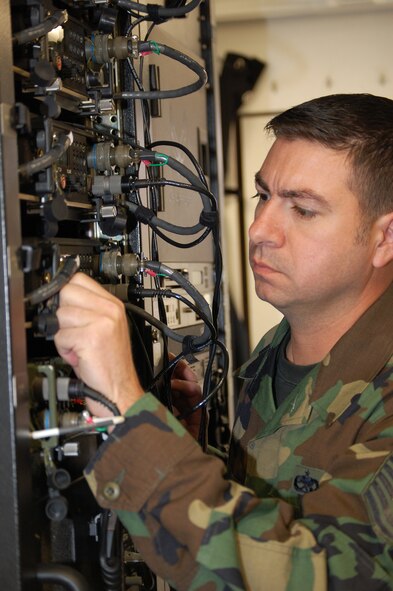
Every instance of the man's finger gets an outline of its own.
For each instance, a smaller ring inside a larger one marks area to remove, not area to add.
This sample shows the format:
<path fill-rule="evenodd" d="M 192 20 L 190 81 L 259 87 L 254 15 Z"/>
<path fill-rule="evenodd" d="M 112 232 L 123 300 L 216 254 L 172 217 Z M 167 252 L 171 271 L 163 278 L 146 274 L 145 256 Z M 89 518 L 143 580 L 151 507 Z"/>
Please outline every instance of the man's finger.
<path fill-rule="evenodd" d="M 171 381 L 171 389 L 181 393 L 188 396 L 194 396 L 201 397 L 201 391 L 200 387 L 198 383 L 194 381 L 178 379 L 174 377 Z"/>
<path fill-rule="evenodd" d="M 114 296 L 110 294 L 107 290 L 94 280 L 84 273 L 80 272 L 74 275 L 70 281 L 69 285 L 79 286 L 95 294 L 99 295 L 104 298 L 113 300 Z"/>
<path fill-rule="evenodd" d="M 95 322 L 97 318 L 97 312 L 87 309 L 77 307 L 71 306 L 65 306 L 58 308 L 56 313 L 58 320 L 60 329 L 76 327 L 86 327 Z"/>
<path fill-rule="evenodd" d="M 186 361 L 180 360 L 176 365 L 172 374 L 173 378 L 183 379 L 188 381 L 197 383 L 197 379 L 195 374 Z"/>

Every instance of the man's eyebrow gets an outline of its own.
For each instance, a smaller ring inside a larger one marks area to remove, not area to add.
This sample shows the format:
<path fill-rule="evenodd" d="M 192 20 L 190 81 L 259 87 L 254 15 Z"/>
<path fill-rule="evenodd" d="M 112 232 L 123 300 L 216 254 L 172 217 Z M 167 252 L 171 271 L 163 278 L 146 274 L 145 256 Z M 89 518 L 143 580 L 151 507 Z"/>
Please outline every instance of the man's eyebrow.
<path fill-rule="evenodd" d="M 279 191 L 279 196 L 283 198 L 287 198 L 292 199 L 296 198 L 301 199 L 307 199 L 312 200 L 319 203 L 328 209 L 332 209 L 328 201 L 325 197 L 318 193 L 310 189 L 288 190 L 283 190 Z"/>
<path fill-rule="evenodd" d="M 284 189 L 280 190 L 278 194 L 281 198 L 296 199 L 307 199 L 312 200 L 320 204 L 326 208 L 326 209 L 331 210 L 331 206 L 327 199 L 322 195 L 316 192 L 311 189 L 306 188 L 304 189 Z M 258 171 L 255 175 L 255 184 L 263 191 L 270 194 L 270 189 L 267 183 Z"/>
<path fill-rule="evenodd" d="M 270 189 L 269 189 L 268 185 L 261 175 L 258 171 L 255 175 L 255 184 L 259 186 L 262 190 L 268 192 L 266 193 L 270 193 Z"/>

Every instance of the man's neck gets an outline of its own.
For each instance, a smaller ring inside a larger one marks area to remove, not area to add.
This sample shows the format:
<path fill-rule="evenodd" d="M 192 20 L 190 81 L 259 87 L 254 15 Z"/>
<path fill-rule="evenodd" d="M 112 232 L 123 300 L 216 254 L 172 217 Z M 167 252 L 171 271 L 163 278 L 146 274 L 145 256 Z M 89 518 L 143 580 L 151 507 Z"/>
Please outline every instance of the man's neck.
<path fill-rule="evenodd" d="M 324 309 L 324 313 L 316 313 L 309 309 L 303 314 L 296 313 L 286 315 L 291 328 L 291 337 L 286 350 L 288 360 L 298 365 L 310 365 L 321 361 L 329 352 L 337 342 L 356 322 L 365 312 L 382 294 L 389 287 L 386 285 L 376 292 L 366 294 L 355 302 L 347 302 L 347 304 L 336 305 Z"/>

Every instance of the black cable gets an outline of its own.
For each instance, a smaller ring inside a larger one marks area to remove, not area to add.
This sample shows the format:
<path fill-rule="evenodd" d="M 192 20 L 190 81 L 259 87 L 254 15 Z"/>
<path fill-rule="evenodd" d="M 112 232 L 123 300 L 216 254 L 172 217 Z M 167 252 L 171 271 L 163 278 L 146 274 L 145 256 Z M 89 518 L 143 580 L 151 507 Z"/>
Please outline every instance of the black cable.
<path fill-rule="evenodd" d="M 141 270 L 148 269 L 159 275 L 163 275 L 173 280 L 187 292 L 201 309 L 208 318 L 211 318 L 211 312 L 208 303 L 204 297 L 191 283 L 182 273 L 171 268 L 161 262 L 155 261 L 142 261 Z M 198 350 L 207 346 L 210 341 L 210 332 L 205 324 L 204 330 L 202 335 L 192 337 L 192 350 Z M 184 340 L 183 337 L 181 343 Z"/>
<path fill-rule="evenodd" d="M 200 408 L 206 405 L 209 401 L 218 391 L 222 386 L 227 376 L 229 365 L 229 355 L 227 350 L 224 344 L 221 341 L 217 340 L 211 344 L 219 346 L 223 354 L 224 364 L 223 363 L 222 375 L 220 379 L 216 385 L 211 392 L 192 408 L 186 411 L 179 416 L 177 420 L 182 420 Z"/>
<path fill-rule="evenodd" d="M 221 248 L 220 247 L 219 226 L 216 226 L 213 230 L 213 240 L 215 247 L 214 260 L 214 264 L 215 268 L 216 278 L 213 296 L 212 307 L 212 311 L 213 321 L 215 324 L 218 322 L 218 318 L 220 305 L 221 287 L 221 281 L 223 269 Z"/>
<path fill-rule="evenodd" d="M 80 264 L 79 256 L 68 256 L 62 267 L 60 267 L 53 279 L 50 283 L 41 286 L 25 296 L 24 301 L 29 304 L 34 305 L 41 303 L 57 294 L 69 281 L 76 272 L 78 271 Z"/>
<path fill-rule="evenodd" d="M 138 306 L 130 303 L 125 303 L 126 310 L 130 311 L 135 314 L 140 316 L 146 320 L 150 324 L 154 326 L 163 333 L 177 342 L 183 343 L 183 337 L 174 331 L 170 329 L 167 325 L 156 318 Z"/>
<path fill-rule="evenodd" d="M 208 212 L 216 209 L 216 201 L 211 192 L 206 190 L 206 186 L 190 169 L 174 158 L 170 156 L 142 148 L 139 155 L 141 160 L 148 160 L 160 165 L 166 165 L 189 181 L 189 183 L 197 188 L 203 203 L 203 209 Z"/>
<path fill-rule="evenodd" d="M 145 43 L 148 40 L 152 32 L 155 27 L 156 23 L 153 22 L 150 26 L 144 38 Z"/>
<path fill-rule="evenodd" d="M 137 220 L 148 225 L 153 228 L 160 228 L 178 235 L 185 236 L 193 235 L 204 230 L 204 226 L 199 222 L 193 226 L 188 226 L 186 227 L 173 224 L 163 219 L 157 217 L 152 210 L 138 205 L 135 203 L 127 201 L 125 204 L 132 214 L 134 214 Z"/>
<path fill-rule="evenodd" d="M 178 234 L 182 234 L 184 233 L 173 230 L 181 227 L 165 222 L 159 224 L 155 223 L 158 218 L 154 215 L 151 217 L 138 220 L 148 224 L 161 239 L 178 248 L 189 248 L 194 247 L 203 242 L 211 232 L 212 228 L 210 227 L 206 228 L 203 233 L 196 240 L 185 243 L 181 243 L 174 240 L 162 233 L 158 228 L 159 226 L 168 231 Z M 144 188 L 154 186 L 171 186 L 188 190 L 197 191 L 202 194 L 204 192 L 198 187 L 162 178 L 158 180 L 133 180 L 129 182 L 132 188 Z M 206 189 L 204 193 L 212 199 L 212 204 L 216 205 L 214 195 Z M 135 211 L 136 206 L 134 205 L 129 208 Z"/>
<path fill-rule="evenodd" d="M 150 143 L 150 107 L 148 101 L 144 98 L 141 102 L 143 122 L 144 126 L 144 135 L 145 143 Z M 127 61 L 132 77 L 140 92 L 144 92 L 145 90 L 142 84 L 141 79 L 138 75 L 134 66 L 131 58 L 127 58 Z M 141 70 L 143 65 L 143 58 L 141 58 L 140 62 Z"/>
<path fill-rule="evenodd" d="M 122 560 L 120 547 L 120 535 L 118 518 L 115 513 L 108 510 L 104 510 L 101 515 L 101 540 L 99 554 L 99 560 L 104 587 L 105 591 L 120 591 L 123 589 L 122 580 Z"/>
<path fill-rule="evenodd" d="M 142 91 L 128 91 L 113 94 L 114 99 L 164 99 L 181 97 L 192 93 L 203 87 L 207 82 L 207 74 L 203 67 L 190 57 L 179 51 L 168 46 L 153 41 L 139 42 L 138 47 L 140 52 L 150 52 L 164 55 L 182 64 L 192 71 L 198 76 L 198 80 L 193 83 L 176 89 L 168 90 Z"/>
<path fill-rule="evenodd" d="M 206 187 L 208 190 L 208 184 L 206 180 L 204 172 L 200 164 L 196 158 L 193 154 L 187 147 L 182 144 L 178 142 L 166 140 L 164 141 L 156 141 L 145 146 L 149 149 L 159 146 L 170 146 L 179 149 L 185 153 L 191 161 L 195 168 L 198 174 L 200 180 Z"/>
<path fill-rule="evenodd" d="M 146 16 L 140 17 L 141 16 L 136 16 L 133 14 L 130 15 L 135 18 L 135 20 L 131 22 L 127 30 L 126 35 L 128 37 L 130 36 L 134 28 L 143 22 L 144 22 L 147 20 Z"/>
<path fill-rule="evenodd" d="M 170 372 L 163 374 L 163 379 L 156 383 L 160 401 L 164 403 L 173 414 L 172 394 L 170 381 L 171 377 Z M 148 192 L 149 204 L 155 215 L 157 215 L 160 198 L 159 192 L 157 186 L 150 186 Z M 151 246 L 152 260 L 159 261 L 158 235 L 154 230 L 151 235 Z M 164 367 L 168 365 L 169 361 L 169 345 L 167 336 L 163 333 L 162 338 L 163 349 L 162 362 Z M 167 315 L 163 297 L 158 296 L 157 302 L 158 304 L 158 311 L 160 320 L 167 324 Z M 155 173 L 156 169 L 148 166 L 147 172 L 150 181 L 153 181 L 156 177 Z M 145 130 L 145 144 L 151 144 L 150 127 Z M 154 282 L 156 289 L 161 289 L 161 278 L 155 275 Z M 154 23 L 150 27 L 145 37 L 146 42 L 154 27 Z M 142 77 L 143 69 L 142 71 L 143 63 L 141 59 L 140 70 L 140 76 Z"/>
<path fill-rule="evenodd" d="M 160 401 L 166 405 L 169 410 L 173 413 L 172 395 L 170 381 L 170 374 L 165 372 L 161 383 L 157 383 L 157 387 Z M 168 324 L 166 308 L 163 297 L 160 294 L 157 298 L 159 317 L 162 322 Z M 162 358 L 162 362 L 165 367 L 169 362 L 169 344 L 167 335 L 163 334 L 162 337 L 163 351 Z M 152 259 L 156 261 L 159 259 L 158 242 L 156 233 L 153 233 L 151 239 L 151 245 Z M 155 189 L 150 191 L 151 197 L 151 203 L 156 212 L 158 203 L 157 200 L 157 192 Z M 161 278 L 158 276 L 154 276 L 154 283 L 157 291 L 161 291 Z"/>
<path fill-rule="evenodd" d="M 145 341 L 142 336 L 133 315 L 130 310 L 126 308 L 127 317 L 129 318 L 132 323 L 132 335 L 136 334 L 139 342 L 139 346 L 145 358 L 148 368 L 149 373 L 152 379 L 154 377 L 154 373 L 149 354 L 146 348 Z"/>
<path fill-rule="evenodd" d="M 145 5 L 129 0 L 115 0 L 115 3 L 122 8 L 129 11 L 131 10 L 137 13 L 144 13 L 148 15 L 149 20 L 152 19 L 157 20 L 161 19 L 178 18 L 184 16 L 199 6 L 201 0 L 191 0 L 189 3 L 182 7 L 174 8 L 166 8 L 159 5 L 151 4 Z"/>
<path fill-rule="evenodd" d="M 216 346 L 215 342 L 212 342 L 209 347 L 209 351 L 207 367 L 205 367 L 205 371 L 203 383 L 202 398 L 204 401 L 208 398 L 210 390 L 212 377 L 212 372 L 213 366 L 216 350 Z M 207 445 L 206 437 L 207 435 L 206 431 L 207 411 L 207 403 L 201 407 L 202 413 L 199 429 L 198 440 L 203 450 L 206 451 Z"/>
<path fill-rule="evenodd" d="M 65 23 L 68 18 L 67 10 L 57 10 L 41 23 L 29 28 L 16 33 L 13 37 L 13 42 L 22 45 L 33 41 L 39 37 L 43 37 L 53 29 Z"/>
<path fill-rule="evenodd" d="M 136 288 L 133 290 L 129 290 L 129 294 L 136 295 L 134 296 L 144 298 L 146 297 L 151 298 L 156 297 L 160 297 L 165 298 L 165 297 L 177 299 L 185 304 L 199 316 L 208 327 L 210 331 L 212 340 L 215 340 L 216 336 L 216 330 L 210 319 L 206 315 L 201 309 L 192 302 L 183 296 L 183 295 L 171 290 L 167 289 L 148 289 Z"/>
<path fill-rule="evenodd" d="M 163 240 L 173 246 L 177 248 L 183 248 L 181 249 L 191 248 L 196 246 L 204 241 L 211 232 L 210 228 L 206 229 L 198 238 L 190 242 L 185 243 L 181 243 L 174 240 L 164 234 L 156 227 L 154 229 L 155 234 Z"/>
<path fill-rule="evenodd" d="M 41 171 L 51 166 L 60 159 L 67 150 L 73 144 L 73 135 L 71 131 L 66 135 L 61 135 L 59 138 L 57 143 L 45 154 L 43 156 L 21 165 L 18 170 L 19 174 L 26 176 L 29 176 Z"/>
<path fill-rule="evenodd" d="M 182 345 L 187 347 L 187 353 L 201 350 L 207 346 L 212 339 L 210 329 L 205 322 L 202 335 L 197 336 L 184 336 L 171 329 L 164 323 L 145 311 L 145 310 L 131 303 L 126 303 L 124 307 L 143 318 L 148 322 L 157 328 L 166 336 L 177 342 L 183 343 Z M 202 294 L 179 272 L 174 270 L 158 261 L 143 261 L 143 270 L 147 269 L 152 270 L 155 274 L 169 277 L 175 281 L 193 298 L 204 317 L 209 318 L 209 327 L 211 324 L 211 314 L 209 306 Z"/>
<path fill-rule="evenodd" d="M 151 391 L 162 376 L 173 369 L 178 362 L 186 356 L 183 352 L 179 354 L 167 364 L 167 366 L 162 369 L 156 376 L 154 376 L 153 380 L 149 386 L 147 391 Z"/>
<path fill-rule="evenodd" d="M 202 200 L 204 204 L 204 209 L 210 210 L 212 201 L 212 193 L 209 191 L 207 191 L 209 197 L 207 200 L 206 194 L 206 185 L 191 171 L 184 165 L 180 162 L 167 154 L 164 159 L 159 153 L 153 152 L 152 153 L 155 157 L 155 161 L 166 164 L 171 168 L 177 172 L 182 176 L 188 180 L 190 184 L 200 188 L 199 192 Z M 214 204 L 217 203 L 213 195 L 213 200 Z"/>
<path fill-rule="evenodd" d="M 133 188 L 147 188 L 153 186 L 170 186 L 183 189 L 192 191 L 204 194 L 210 198 L 213 205 L 216 205 L 215 197 L 207 188 L 203 190 L 200 186 L 198 186 L 191 184 L 183 183 L 162 177 L 159 179 L 148 180 L 140 179 L 134 180 L 130 180 L 130 186 Z"/>
<path fill-rule="evenodd" d="M 74 398 L 85 397 L 95 401 L 101 404 L 107 408 L 116 416 L 120 416 L 121 414 L 118 408 L 115 403 L 114 403 L 104 395 L 89 387 L 80 380 L 73 379 L 69 381 L 68 390 L 68 394 L 70 398 Z"/>
<path fill-rule="evenodd" d="M 165 179 L 149 181 L 140 180 L 136 180 L 132 177 L 122 177 L 123 191 L 130 191 L 136 187 L 142 187 L 167 184 L 173 186 L 198 191 L 203 203 L 203 208 L 199 222 L 193 226 L 189 227 L 179 226 L 158 218 L 153 211 L 132 202 L 127 202 L 126 205 L 136 217 L 140 221 L 149 225 L 155 229 L 159 227 L 169 232 L 181 235 L 190 235 L 198 233 L 205 229 L 207 224 L 209 228 L 218 223 L 217 214 L 217 205 L 214 195 L 207 189 L 205 184 L 193 173 L 184 165 L 170 156 L 150 151 L 151 150 L 141 149 L 139 155 L 141 160 L 149 160 L 167 165 L 189 181 L 191 185 L 177 183 L 176 181 L 168 181 Z M 197 243 L 200 243 L 206 236 L 208 232 L 201 237 L 199 237 Z M 188 244 L 182 247 L 194 246 L 196 243 Z M 159 234 L 165 240 L 165 235 Z"/>

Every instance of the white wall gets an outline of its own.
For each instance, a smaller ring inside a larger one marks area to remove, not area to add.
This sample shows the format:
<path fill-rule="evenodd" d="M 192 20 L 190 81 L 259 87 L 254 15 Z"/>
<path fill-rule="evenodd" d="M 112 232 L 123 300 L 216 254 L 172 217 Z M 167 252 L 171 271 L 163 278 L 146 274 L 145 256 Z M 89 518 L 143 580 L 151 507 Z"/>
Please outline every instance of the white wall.
<path fill-rule="evenodd" d="M 366 92 L 393 97 L 393 8 L 385 11 L 281 18 L 241 23 L 218 23 L 216 29 L 218 58 L 222 60 L 227 52 L 234 52 L 265 61 L 267 66 L 253 92 L 249 95 L 241 113 L 247 116 L 241 117 L 243 185 L 248 228 L 252 215 L 252 209 L 248 197 L 253 194 L 253 179 L 266 154 L 268 144 L 263 136 L 264 114 L 278 112 L 310 98 L 331 93 L 350 92 Z M 255 345 L 265 330 L 277 322 L 278 315 L 266 304 L 259 301 L 254 294 L 253 279 L 249 275 L 248 284 L 250 317 L 249 322 L 251 346 Z M 226 225 L 235 227 L 235 220 L 229 220 Z"/>

